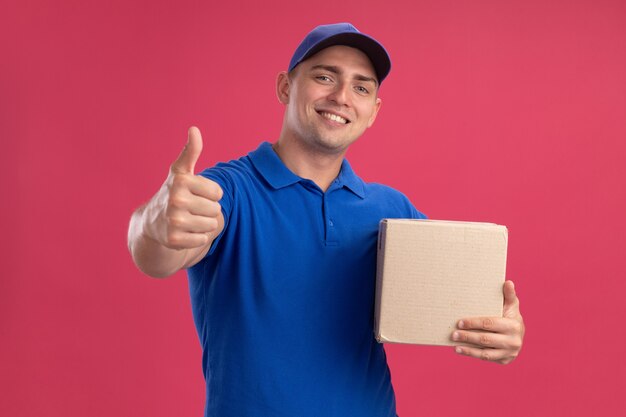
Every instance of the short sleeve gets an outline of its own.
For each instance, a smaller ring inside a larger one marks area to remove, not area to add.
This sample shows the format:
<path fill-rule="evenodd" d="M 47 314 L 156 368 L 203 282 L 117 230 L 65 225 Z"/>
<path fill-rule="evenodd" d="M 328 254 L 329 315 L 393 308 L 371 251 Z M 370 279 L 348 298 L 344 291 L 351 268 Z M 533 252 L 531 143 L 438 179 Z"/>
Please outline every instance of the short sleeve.
<path fill-rule="evenodd" d="M 408 197 L 404 194 L 396 190 L 401 197 L 404 206 L 404 210 L 409 212 L 406 218 L 413 219 L 427 219 L 427 216 L 416 208 L 412 203 Z"/>
<path fill-rule="evenodd" d="M 427 216 L 423 213 L 417 210 L 413 204 L 412 203 L 408 203 L 410 204 L 411 216 L 412 219 L 427 219 Z"/>

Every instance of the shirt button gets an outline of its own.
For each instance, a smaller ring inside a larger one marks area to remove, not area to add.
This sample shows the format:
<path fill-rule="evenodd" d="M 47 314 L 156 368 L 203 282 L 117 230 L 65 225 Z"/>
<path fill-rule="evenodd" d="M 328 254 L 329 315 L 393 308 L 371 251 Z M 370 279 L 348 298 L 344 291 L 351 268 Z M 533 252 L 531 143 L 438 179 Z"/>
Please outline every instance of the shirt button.
<path fill-rule="evenodd" d="M 329 220 L 329 224 L 331 227 L 335 225 L 334 224 L 332 220 Z"/>

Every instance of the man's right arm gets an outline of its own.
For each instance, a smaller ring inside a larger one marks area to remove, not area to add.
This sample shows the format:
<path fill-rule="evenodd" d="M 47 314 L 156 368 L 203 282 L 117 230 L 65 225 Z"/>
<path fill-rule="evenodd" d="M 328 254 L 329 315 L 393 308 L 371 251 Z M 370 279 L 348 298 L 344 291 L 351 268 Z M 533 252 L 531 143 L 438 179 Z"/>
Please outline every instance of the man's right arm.
<path fill-rule="evenodd" d="M 203 177 L 194 175 L 195 165 L 202 150 L 202 139 L 198 128 L 190 127 L 187 144 L 176 161 L 171 166 L 169 175 L 159 191 L 148 202 L 133 213 L 129 224 L 128 239 L 129 250 L 137 267 L 149 276 L 160 278 L 169 276 L 181 269 L 189 267 L 200 261 L 209 250 L 213 241 L 224 229 L 224 220 L 219 202 L 223 194 L 221 187 L 215 182 Z"/>

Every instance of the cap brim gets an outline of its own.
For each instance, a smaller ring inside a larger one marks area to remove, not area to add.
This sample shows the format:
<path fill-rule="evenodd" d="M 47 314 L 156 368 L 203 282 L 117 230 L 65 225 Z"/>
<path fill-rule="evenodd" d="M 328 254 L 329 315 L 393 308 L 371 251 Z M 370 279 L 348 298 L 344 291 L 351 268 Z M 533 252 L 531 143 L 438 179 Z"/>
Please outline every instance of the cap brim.
<path fill-rule="evenodd" d="M 364 34 L 356 32 L 346 32 L 337 34 L 329 37 L 312 46 L 293 67 L 297 66 L 301 62 L 307 59 L 318 52 L 330 46 L 341 45 L 353 47 L 360 50 L 366 54 L 370 60 L 376 73 L 379 85 L 389 73 L 391 68 L 391 63 L 389 55 L 382 45 L 372 38 Z"/>

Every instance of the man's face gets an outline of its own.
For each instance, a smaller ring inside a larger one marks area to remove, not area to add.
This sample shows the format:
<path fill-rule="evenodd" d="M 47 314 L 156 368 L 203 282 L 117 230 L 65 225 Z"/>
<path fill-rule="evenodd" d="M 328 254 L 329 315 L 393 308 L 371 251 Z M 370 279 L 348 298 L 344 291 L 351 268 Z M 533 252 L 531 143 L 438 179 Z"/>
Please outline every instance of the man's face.
<path fill-rule="evenodd" d="M 279 76 L 278 87 L 279 98 L 286 106 L 285 118 L 283 132 L 304 145 L 318 152 L 331 153 L 345 152 L 349 145 L 361 136 L 365 130 L 373 124 L 381 103 L 377 95 L 378 84 L 373 67 L 368 57 L 358 49 L 345 46 L 333 46 L 323 50 L 299 64 L 289 75 L 283 74 Z"/>

